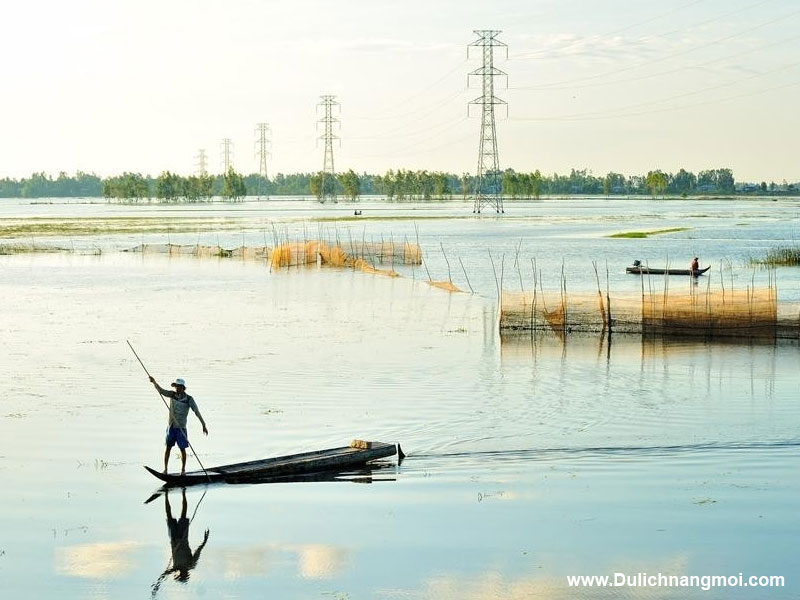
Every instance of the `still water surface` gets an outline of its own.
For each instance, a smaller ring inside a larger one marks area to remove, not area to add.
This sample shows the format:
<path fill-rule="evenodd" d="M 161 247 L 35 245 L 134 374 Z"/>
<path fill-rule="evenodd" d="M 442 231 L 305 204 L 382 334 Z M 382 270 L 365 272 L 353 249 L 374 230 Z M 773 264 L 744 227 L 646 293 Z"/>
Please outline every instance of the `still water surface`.
<path fill-rule="evenodd" d="M 653 205 L 609 204 L 575 202 L 575 206 L 528 207 L 525 219 L 419 219 L 420 240 L 438 276 L 446 272 L 438 242 L 467 263 L 472 283 L 486 293 L 452 295 L 423 284 L 419 270 L 396 279 L 314 268 L 273 272 L 259 263 L 116 253 L 0 256 L 0 366 L 0 594 L 4 598 L 380 598 L 384 599 L 671 598 L 797 598 L 798 512 L 800 354 L 796 344 L 709 344 L 698 342 L 643 342 L 636 337 L 548 339 L 499 338 L 487 248 L 510 257 L 522 237 L 524 257 L 573 269 L 576 286 L 593 284 L 585 263 L 593 258 L 617 265 L 631 253 L 685 256 L 697 247 L 740 264 L 752 250 L 791 240 L 798 223 L 795 205 L 781 202 L 781 219 L 773 219 L 772 204 L 737 205 L 705 228 L 644 240 L 609 240 L 598 231 L 659 228 L 680 220 L 680 210 Z M 189 488 L 186 493 L 191 568 L 185 581 L 174 569 L 167 516 L 180 519 L 184 499 L 179 489 L 144 505 L 158 486 L 140 465 L 160 465 L 166 412 L 124 340 L 130 340 L 161 384 L 184 376 L 211 429 L 207 439 L 190 416 L 190 437 L 205 466 L 341 445 L 355 437 L 399 442 L 409 457 L 351 481 Z M 784 575 L 784 589 L 569 589 L 566 575 L 618 573 Z M 400 236 L 415 234 L 413 221 L 375 219 L 351 226 Z M 296 214 L 309 208 L 285 203 L 271 218 L 302 233 Z M 95 236 L 90 242 L 111 249 L 141 242 L 141 236 Z M 779 273 L 779 291 L 787 297 L 799 297 L 793 270 Z M 260 236 L 261 215 L 243 221 L 244 236 Z M 126 207 L 77 208 L 64 204 L 53 211 L 138 210 Z M 202 234 L 241 241 L 241 231 Z M 263 202 L 232 210 L 264 212 Z M 445 205 L 438 210 L 452 218 L 459 206 Z M 19 217 L 32 207 L 4 208 Z M 614 220 L 629 211 L 630 224 Z"/>

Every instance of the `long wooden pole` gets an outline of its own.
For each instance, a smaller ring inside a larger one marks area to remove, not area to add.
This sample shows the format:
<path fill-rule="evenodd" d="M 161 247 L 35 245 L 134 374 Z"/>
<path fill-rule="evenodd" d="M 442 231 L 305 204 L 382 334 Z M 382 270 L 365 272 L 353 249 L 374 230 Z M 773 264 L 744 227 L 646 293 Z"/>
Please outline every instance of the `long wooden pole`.
<path fill-rule="evenodd" d="M 210 482 L 210 477 L 191 444 L 188 439 L 188 434 L 186 440 L 189 447 L 204 473 Z M 152 377 L 140 358 L 131 344 L 127 339 L 126 342 L 130 348 L 147 375 L 151 378 Z M 162 402 L 170 413 L 171 418 L 174 422 L 174 415 L 170 406 L 166 402 L 160 391 L 156 390 Z"/>

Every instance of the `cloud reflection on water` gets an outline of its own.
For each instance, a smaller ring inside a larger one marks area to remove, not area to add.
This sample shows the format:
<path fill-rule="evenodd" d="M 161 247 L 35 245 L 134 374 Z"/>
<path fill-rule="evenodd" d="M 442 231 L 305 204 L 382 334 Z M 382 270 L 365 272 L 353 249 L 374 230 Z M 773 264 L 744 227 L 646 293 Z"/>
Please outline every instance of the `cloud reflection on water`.
<path fill-rule="evenodd" d="M 137 554 L 143 545 L 133 541 L 122 541 L 118 542 L 106 542 L 74 545 L 56 548 L 55 569 L 58 573 L 71 576 L 92 579 L 113 579 L 129 573 L 134 569 L 137 561 Z"/>
<path fill-rule="evenodd" d="M 350 551 L 344 547 L 324 544 L 283 545 L 278 544 L 270 544 L 236 548 L 227 548 L 217 551 L 220 561 L 213 561 L 221 566 L 225 578 L 232 579 L 261 576 L 266 576 L 275 571 L 282 565 L 292 565 L 296 564 L 298 575 L 306 579 L 329 579 L 338 575 L 348 563 Z"/>

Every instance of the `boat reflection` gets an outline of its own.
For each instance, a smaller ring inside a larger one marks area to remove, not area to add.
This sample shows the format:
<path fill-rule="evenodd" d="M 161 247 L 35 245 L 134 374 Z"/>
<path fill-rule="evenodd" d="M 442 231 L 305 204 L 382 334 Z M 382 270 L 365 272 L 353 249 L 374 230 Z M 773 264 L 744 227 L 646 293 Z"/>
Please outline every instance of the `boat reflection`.
<path fill-rule="evenodd" d="M 169 498 L 169 490 L 164 491 L 164 497 L 166 517 L 171 549 L 171 561 L 152 586 L 150 595 L 155 598 L 164 580 L 172 575 L 176 581 L 186 583 L 189 579 L 190 571 L 196 567 L 202 551 L 205 547 L 210 535 L 210 530 L 206 528 L 202 541 L 193 553 L 189 540 L 189 531 L 192 519 L 187 518 L 187 512 L 188 506 L 185 488 L 181 488 L 181 510 L 179 518 L 174 518 Z"/>

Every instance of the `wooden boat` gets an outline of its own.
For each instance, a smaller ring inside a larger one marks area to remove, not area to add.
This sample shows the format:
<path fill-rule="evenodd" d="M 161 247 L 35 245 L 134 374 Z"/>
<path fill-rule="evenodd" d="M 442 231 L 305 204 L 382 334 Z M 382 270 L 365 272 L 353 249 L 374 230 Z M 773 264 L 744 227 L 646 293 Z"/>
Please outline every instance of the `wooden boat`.
<path fill-rule="evenodd" d="M 200 483 L 219 482 L 236 483 L 252 481 L 277 480 L 289 477 L 329 471 L 342 471 L 397 454 L 402 458 L 404 456 L 398 444 L 355 440 L 350 446 L 341 447 L 215 467 L 197 471 L 188 472 L 183 475 L 177 474 L 166 474 L 146 466 L 146 470 L 169 486 L 185 486 Z"/>
<path fill-rule="evenodd" d="M 708 271 L 711 267 L 709 266 L 703 269 L 696 270 L 684 269 L 668 269 L 652 268 L 644 266 L 630 266 L 626 268 L 626 273 L 631 274 L 673 275 L 692 276 L 696 277 L 702 275 Z"/>

